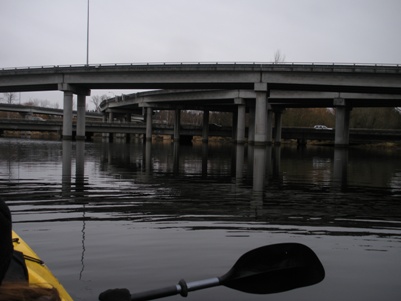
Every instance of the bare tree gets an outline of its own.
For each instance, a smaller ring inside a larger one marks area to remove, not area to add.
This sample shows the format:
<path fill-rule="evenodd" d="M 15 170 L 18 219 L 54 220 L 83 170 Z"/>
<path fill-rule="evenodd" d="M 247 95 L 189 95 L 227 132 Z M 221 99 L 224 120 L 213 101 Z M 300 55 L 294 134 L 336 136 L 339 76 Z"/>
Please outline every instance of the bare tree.
<path fill-rule="evenodd" d="M 24 105 L 35 106 L 42 107 L 51 108 L 52 106 L 50 101 L 45 99 L 30 98 L 28 102 L 24 103 Z"/>
<path fill-rule="evenodd" d="M 5 100 L 7 104 L 12 104 L 16 99 L 17 101 L 17 94 L 13 92 L 6 92 L 8 93 L 3 93 L 4 97 Z"/>
<path fill-rule="evenodd" d="M 105 95 L 95 95 L 91 97 L 91 100 L 92 102 L 95 106 L 95 111 L 98 112 L 100 111 L 100 105 L 102 101 L 109 98 L 108 96 L 104 94 Z"/>
<path fill-rule="evenodd" d="M 284 62 L 285 60 L 285 55 L 282 54 L 280 50 L 277 50 L 274 55 L 274 62 L 275 64 Z"/>

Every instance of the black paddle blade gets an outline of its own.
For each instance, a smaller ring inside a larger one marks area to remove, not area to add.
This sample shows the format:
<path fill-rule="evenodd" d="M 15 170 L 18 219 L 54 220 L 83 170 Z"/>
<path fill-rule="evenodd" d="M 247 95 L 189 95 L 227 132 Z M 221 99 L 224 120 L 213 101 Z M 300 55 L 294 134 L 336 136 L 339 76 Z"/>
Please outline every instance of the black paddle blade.
<path fill-rule="evenodd" d="M 311 249 L 304 245 L 296 243 L 284 243 L 261 247 L 248 252 L 241 256 L 229 272 L 219 278 L 221 284 L 230 288 L 249 293 L 262 294 L 276 293 L 311 285 L 318 283 L 324 279 L 325 273 L 323 266 L 316 255 Z"/>

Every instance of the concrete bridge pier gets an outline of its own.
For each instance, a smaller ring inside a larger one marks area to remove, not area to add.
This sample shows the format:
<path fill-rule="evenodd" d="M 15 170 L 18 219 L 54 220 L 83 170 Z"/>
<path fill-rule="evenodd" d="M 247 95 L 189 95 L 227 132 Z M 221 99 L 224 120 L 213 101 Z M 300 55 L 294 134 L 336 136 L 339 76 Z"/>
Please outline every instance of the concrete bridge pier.
<path fill-rule="evenodd" d="M 237 140 L 237 133 L 238 127 L 237 129 L 238 121 L 238 110 L 236 109 L 234 109 L 232 113 L 231 130 L 231 137 L 234 142 L 238 141 Z"/>
<path fill-rule="evenodd" d="M 255 127 L 254 138 L 254 142 L 255 146 L 266 145 L 268 140 L 267 133 L 267 123 L 268 113 L 267 115 L 268 104 L 267 100 L 268 94 L 268 88 L 267 83 L 255 83 L 254 88 L 256 96 L 255 103 L 255 117 L 254 121 Z"/>
<path fill-rule="evenodd" d="M 335 132 L 335 140 L 334 145 L 337 147 L 349 147 L 349 129 L 350 113 L 352 109 L 351 107 L 347 106 L 345 99 L 341 98 L 336 98 L 333 103 L 336 109 Z"/>
<path fill-rule="evenodd" d="M 102 133 L 102 140 L 104 141 L 108 141 L 109 135 L 108 133 Z M 103 114 L 102 121 L 103 123 L 107 123 L 108 122 L 107 119 L 107 113 L 104 112 Z"/>
<path fill-rule="evenodd" d="M 181 110 L 179 109 L 175 109 L 175 113 L 174 128 L 174 136 L 173 138 L 174 142 L 179 142 L 180 138 L 180 132 L 181 122 L 180 124 L 181 118 Z"/>
<path fill-rule="evenodd" d="M 76 136 L 76 140 L 85 140 L 85 131 L 86 111 L 86 97 L 87 96 L 79 94 L 81 95 L 78 95 L 77 104 L 77 121 Z"/>
<path fill-rule="evenodd" d="M 73 93 L 69 91 L 64 91 L 63 108 L 63 126 L 62 139 L 65 140 L 72 140 L 72 113 L 73 97 Z"/>
<path fill-rule="evenodd" d="M 146 132 L 145 137 L 146 141 L 151 141 L 152 139 L 152 119 L 153 111 L 151 107 L 147 107 L 146 110 Z"/>
<path fill-rule="evenodd" d="M 132 117 L 131 113 L 127 113 L 125 116 L 125 122 L 129 124 L 131 124 L 131 118 L 132 120 L 131 116 Z M 125 136 L 125 141 L 126 143 L 130 143 L 132 139 L 132 137 L 131 133 L 126 133 Z M 123 96 L 125 97 L 124 94 Z"/>
<path fill-rule="evenodd" d="M 266 127 L 267 125 L 266 132 L 266 144 L 268 145 L 272 145 L 273 143 L 273 131 L 272 133 L 273 125 L 273 117 L 274 115 L 269 104 L 267 104 L 267 114 Z"/>
<path fill-rule="evenodd" d="M 86 89 L 81 89 L 69 84 L 63 83 L 58 85 L 58 90 L 62 91 L 64 92 L 63 99 L 63 121 L 62 140 L 72 140 L 72 114 L 73 98 L 73 94 L 78 94 L 78 111 L 77 132 L 77 136 L 85 137 L 85 96 L 90 96 L 90 90 Z"/>
<path fill-rule="evenodd" d="M 209 122 L 210 112 L 208 110 L 204 110 L 203 113 L 203 120 L 202 137 L 202 142 L 204 143 L 208 143 L 209 131 Z"/>
<path fill-rule="evenodd" d="M 248 135 L 248 144 L 250 145 L 254 145 L 255 129 L 255 106 L 253 105 L 252 104 L 249 108 L 249 116 Z"/>
<path fill-rule="evenodd" d="M 245 106 L 245 100 L 242 98 L 235 98 L 233 103 L 237 104 L 237 116 L 236 133 L 236 137 L 235 139 L 237 144 L 244 144 L 245 142 L 245 117 L 246 113 Z"/>
<path fill-rule="evenodd" d="M 274 129 L 275 133 L 274 134 L 275 139 L 274 140 L 274 144 L 279 145 L 281 144 L 282 136 L 282 115 L 283 111 L 281 110 L 278 110 L 274 111 L 274 125 L 275 123 Z"/>
<path fill-rule="evenodd" d="M 109 142 L 113 142 L 114 138 L 114 134 L 110 132 L 105 135 L 105 140 Z M 110 111 L 108 114 L 107 121 L 107 123 L 113 123 L 114 121 L 114 116 L 113 112 Z"/>

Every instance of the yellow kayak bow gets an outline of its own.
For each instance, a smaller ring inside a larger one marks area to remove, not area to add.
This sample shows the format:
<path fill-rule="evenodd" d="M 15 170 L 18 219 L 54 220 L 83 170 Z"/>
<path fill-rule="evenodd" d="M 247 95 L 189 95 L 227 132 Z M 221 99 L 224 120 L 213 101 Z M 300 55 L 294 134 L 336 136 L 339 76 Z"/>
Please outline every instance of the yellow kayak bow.
<path fill-rule="evenodd" d="M 62 300 L 63 301 L 74 301 L 65 289 L 40 258 L 29 246 L 17 233 L 13 231 L 12 235 L 14 250 L 21 252 L 24 256 L 26 266 L 28 270 L 29 284 L 42 286 L 46 286 L 53 287 L 57 289 Z"/>

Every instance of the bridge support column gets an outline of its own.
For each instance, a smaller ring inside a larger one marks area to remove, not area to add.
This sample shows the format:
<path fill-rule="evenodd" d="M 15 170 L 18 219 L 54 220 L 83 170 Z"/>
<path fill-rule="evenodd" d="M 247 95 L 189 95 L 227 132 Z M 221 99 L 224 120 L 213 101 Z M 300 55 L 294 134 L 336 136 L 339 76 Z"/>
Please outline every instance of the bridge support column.
<path fill-rule="evenodd" d="M 146 141 L 151 141 L 152 139 L 152 118 L 153 112 L 152 108 L 148 107 L 146 109 L 146 133 L 145 137 Z"/>
<path fill-rule="evenodd" d="M 109 133 L 102 133 L 102 141 L 108 141 L 109 135 Z M 103 114 L 102 121 L 103 123 L 107 123 L 108 122 L 107 119 L 108 114 L 104 112 Z"/>
<path fill-rule="evenodd" d="M 280 110 L 278 110 L 274 112 L 275 116 L 274 120 L 275 124 L 274 130 L 275 130 L 274 138 L 274 142 L 276 145 L 280 145 L 281 144 L 282 134 L 282 111 Z"/>
<path fill-rule="evenodd" d="M 237 129 L 238 123 L 238 110 L 236 109 L 234 109 L 232 113 L 232 120 L 231 129 L 232 127 L 231 136 L 232 140 L 235 142 L 237 138 L 237 133 L 238 127 Z"/>
<path fill-rule="evenodd" d="M 72 113 L 73 97 L 73 93 L 69 91 L 64 91 L 63 110 L 63 126 L 62 139 L 65 140 L 72 140 Z"/>
<path fill-rule="evenodd" d="M 78 100 L 79 104 L 78 105 L 78 109 L 80 109 L 79 106 L 83 104 L 83 121 L 81 120 L 83 124 L 83 136 L 85 136 L 85 96 L 90 96 L 90 90 L 76 87 L 67 83 L 62 83 L 58 84 L 58 90 L 59 90 L 64 92 L 63 109 L 63 127 L 62 140 L 72 140 L 72 113 L 73 97 L 73 93 L 79 95 Z M 82 116 L 79 116 L 79 112 L 77 117 L 82 118 Z M 82 131 L 82 123 L 80 129 Z"/>
<path fill-rule="evenodd" d="M 203 143 L 207 143 L 208 142 L 209 132 L 209 118 L 210 112 L 208 110 L 204 110 L 203 113 L 203 120 L 202 137 L 202 141 Z"/>
<path fill-rule="evenodd" d="M 333 103 L 336 109 L 335 133 L 335 141 L 334 143 L 336 147 L 345 147 L 349 146 L 349 128 L 350 112 L 353 109 L 346 105 L 346 101 L 341 98 L 336 98 Z"/>
<path fill-rule="evenodd" d="M 77 121 L 76 136 L 76 140 L 85 140 L 85 131 L 86 113 L 86 102 L 85 104 L 86 96 L 84 95 L 78 95 L 77 106 Z"/>
<path fill-rule="evenodd" d="M 126 133 L 125 140 L 126 143 L 130 143 L 132 138 L 132 134 L 130 133 Z M 131 113 L 127 113 L 126 116 L 126 123 L 131 124 Z M 123 94 L 124 98 L 126 97 Z"/>
<path fill-rule="evenodd" d="M 255 83 L 254 89 L 256 94 L 255 107 L 255 127 L 254 142 L 255 146 L 260 145 L 266 145 L 268 140 L 267 133 L 267 104 L 268 90 L 267 83 Z"/>
<path fill-rule="evenodd" d="M 238 105 L 237 108 L 237 112 L 236 137 L 236 142 L 237 144 L 241 144 L 245 143 L 245 103 L 244 99 L 240 98 L 234 98 L 234 103 Z"/>
<path fill-rule="evenodd" d="M 254 144 L 255 128 L 255 108 L 252 104 L 249 108 L 249 117 L 248 134 L 248 142 L 251 146 L 252 145 Z"/>
<path fill-rule="evenodd" d="M 175 109 L 175 113 L 174 128 L 174 136 L 173 138 L 174 142 L 178 142 L 180 139 L 180 126 L 181 114 L 181 110 L 179 109 Z"/>
<path fill-rule="evenodd" d="M 113 123 L 114 119 L 114 115 L 113 112 L 109 112 L 108 115 L 108 117 L 107 122 L 109 123 Z M 115 135 L 111 132 L 110 132 L 106 135 L 108 135 L 106 138 L 108 142 L 113 142 L 113 139 Z"/>
<path fill-rule="evenodd" d="M 266 105 L 268 106 L 267 113 L 267 119 L 266 124 L 267 122 L 266 137 L 266 143 L 267 145 L 271 145 L 273 142 L 273 112 L 271 109 L 269 104 Z"/>

